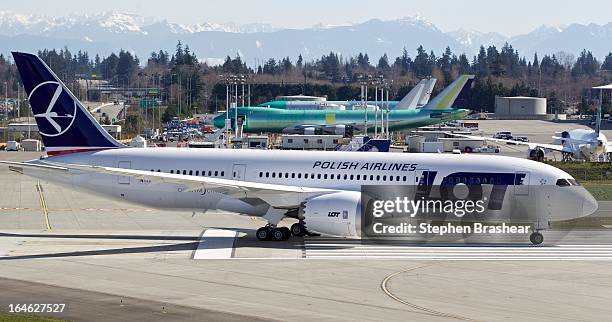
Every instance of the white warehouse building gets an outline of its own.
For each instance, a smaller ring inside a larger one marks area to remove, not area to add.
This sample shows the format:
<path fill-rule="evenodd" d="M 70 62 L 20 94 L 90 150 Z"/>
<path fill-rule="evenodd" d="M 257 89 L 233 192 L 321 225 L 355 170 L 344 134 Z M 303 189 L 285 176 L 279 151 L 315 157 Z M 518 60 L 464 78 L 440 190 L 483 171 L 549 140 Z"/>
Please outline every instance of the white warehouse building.
<path fill-rule="evenodd" d="M 554 114 L 547 114 L 547 102 L 546 98 L 530 97 L 516 96 L 518 97 L 504 97 L 496 96 L 495 101 L 495 117 L 498 119 L 525 119 L 548 120 L 556 119 Z"/>

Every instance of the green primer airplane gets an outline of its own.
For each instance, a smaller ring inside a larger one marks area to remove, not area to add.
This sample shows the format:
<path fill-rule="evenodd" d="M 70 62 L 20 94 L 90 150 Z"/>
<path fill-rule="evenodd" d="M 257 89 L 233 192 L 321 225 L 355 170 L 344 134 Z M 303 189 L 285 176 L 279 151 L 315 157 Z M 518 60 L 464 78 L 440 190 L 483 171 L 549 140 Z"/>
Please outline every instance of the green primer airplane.
<path fill-rule="evenodd" d="M 380 127 L 384 119 L 384 126 L 391 131 L 398 131 L 460 119 L 468 115 L 471 111 L 463 108 L 466 104 L 468 95 L 474 75 L 462 75 L 422 108 L 407 110 L 403 109 L 395 110 L 294 110 L 260 107 L 245 107 L 231 108 L 228 114 L 234 128 L 236 114 L 243 133 L 259 133 L 263 132 L 297 134 L 349 134 L 355 131 L 363 131 L 367 127 L 369 131 L 376 126 Z M 225 128 L 226 113 L 224 112 L 214 118 L 214 127 Z"/>

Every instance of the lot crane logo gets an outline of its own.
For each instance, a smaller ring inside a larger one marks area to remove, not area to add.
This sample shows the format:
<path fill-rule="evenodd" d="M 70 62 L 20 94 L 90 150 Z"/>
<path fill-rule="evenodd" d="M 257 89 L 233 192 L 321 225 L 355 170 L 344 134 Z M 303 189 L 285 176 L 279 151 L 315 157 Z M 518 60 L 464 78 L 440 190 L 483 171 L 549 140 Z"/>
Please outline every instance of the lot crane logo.
<path fill-rule="evenodd" d="M 28 98 L 30 102 L 37 111 L 44 110 L 46 112 L 33 115 L 37 120 L 40 135 L 51 137 L 59 136 L 69 130 L 74 122 L 76 115 L 77 108 L 76 101 L 72 99 L 68 93 L 64 91 L 63 87 L 59 82 L 53 81 L 47 81 L 39 84 L 33 89 Z"/>

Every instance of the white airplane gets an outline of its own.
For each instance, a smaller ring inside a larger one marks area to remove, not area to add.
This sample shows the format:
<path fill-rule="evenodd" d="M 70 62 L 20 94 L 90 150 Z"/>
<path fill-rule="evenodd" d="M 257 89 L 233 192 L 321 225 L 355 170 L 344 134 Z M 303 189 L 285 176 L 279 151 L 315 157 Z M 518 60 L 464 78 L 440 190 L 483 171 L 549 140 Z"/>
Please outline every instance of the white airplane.
<path fill-rule="evenodd" d="M 58 136 L 41 135 L 47 149 L 47 156 L 26 162 L 2 161 L 13 171 L 63 185 L 153 207 L 197 210 L 218 209 L 246 215 L 263 217 L 269 224 L 257 230 L 256 237 L 261 240 L 284 240 L 293 235 L 302 236 L 308 232 L 348 238 L 362 238 L 361 189 L 363 185 L 382 186 L 402 185 L 424 187 L 439 185 L 454 188 L 469 184 L 482 194 L 483 186 L 504 187 L 500 201 L 521 205 L 518 210 L 533 222 L 532 243 L 539 244 L 544 240 L 540 231 L 546 229 L 550 221 L 571 219 L 589 215 L 598 209 L 596 200 L 566 172 L 545 164 L 512 157 L 467 155 L 335 152 L 166 148 L 131 148 L 121 145 L 106 133 L 68 89 L 62 83 L 64 99 L 57 100 L 54 110 L 69 110 L 73 101 L 78 107 L 74 122 Z M 23 53 L 12 53 L 28 95 L 40 83 L 51 80 L 62 82 L 37 56 Z M 35 113 L 46 110 L 51 97 L 36 96 L 30 103 Z M 277 226 L 286 217 L 299 220 L 290 228 Z M 547 198 L 547 202 L 535 205 L 531 203 L 540 198 Z"/>
<path fill-rule="evenodd" d="M 547 151 L 556 151 L 562 153 L 562 161 L 566 162 L 576 160 L 581 160 L 593 162 L 599 162 L 612 161 L 612 144 L 600 130 L 601 122 L 601 104 L 597 112 L 595 126 L 595 130 L 577 129 L 555 133 L 552 144 L 531 142 L 527 142 L 504 139 L 491 138 L 487 137 L 447 133 L 453 136 L 521 145 L 528 146 L 527 156 L 533 160 L 543 162 Z M 607 86 L 593 87 L 596 89 L 612 89 L 612 84 Z"/>

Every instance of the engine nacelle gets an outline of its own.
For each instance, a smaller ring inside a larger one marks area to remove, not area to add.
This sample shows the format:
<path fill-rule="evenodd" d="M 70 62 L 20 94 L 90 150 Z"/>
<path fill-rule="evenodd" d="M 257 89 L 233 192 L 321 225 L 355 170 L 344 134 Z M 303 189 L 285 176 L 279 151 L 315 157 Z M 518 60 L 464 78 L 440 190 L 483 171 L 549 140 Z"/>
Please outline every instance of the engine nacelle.
<path fill-rule="evenodd" d="M 545 158 L 545 150 L 539 147 L 535 147 L 534 149 L 528 149 L 527 154 L 528 152 L 528 158 L 535 161 L 543 162 Z"/>
<path fill-rule="evenodd" d="M 303 220 L 308 230 L 314 232 L 326 235 L 341 237 L 360 237 L 361 233 L 360 229 L 361 225 L 361 193 L 352 191 L 343 191 L 314 197 L 307 200 L 302 211 Z"/>
<path fill-rule="evenodd" d="M 353 132 L 353 127 L 349 125 L 348 125 L 338 124 L 340 125 L 326 126 L 324 129 L 324 133 L 327 134 L 331 134 L 347 136 L 352 136 Z"/>
<path fill-rule="evenodd" d="M 319 135 L 323 134 L 323 129 L 322 129 L 318 127 L 310 127 L 312 126 L 302 127 L 297 126 L 295 127 L 294 127 L 283 129 L 282 133 L 287 134 L 294 134 L 315 135 Z"/>
<path fill-rule="evenodd" d="M 313 135 L 317 134 L 317 129 L 313 127 L 307 127 L 303 129 L 303 134 L 308 135 Z"/>

